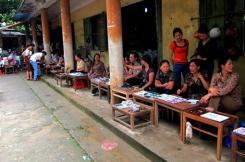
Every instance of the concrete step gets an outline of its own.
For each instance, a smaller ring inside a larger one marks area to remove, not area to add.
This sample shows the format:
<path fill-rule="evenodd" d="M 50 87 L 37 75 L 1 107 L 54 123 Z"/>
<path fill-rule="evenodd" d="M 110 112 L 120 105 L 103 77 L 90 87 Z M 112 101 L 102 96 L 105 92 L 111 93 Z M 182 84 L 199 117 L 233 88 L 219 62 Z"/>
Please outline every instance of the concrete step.
<path fill-rule="evenodd" d="M 43 82 L 60 94 L 68 100 L 74 105 L 78 108 L 84 112 L 96 121 L 101 124 L 112 132 L 123 140 L 132 147 L 139 152 L 144 156 L 151 161 L 158 162 L 167 161 L 155 153 L 153 152 L 148 148 L 143 145 L 133 138 L 124 133 L 121 129 L 121 127 L 117 127 L 117 125 L 114 125 L 110 122 L 107 121 L 109 120 L 97 113 L 96 113 L 89 108 L 80 103 L 79 101 L 82 101 L 80 100 L 69 93 L 66 93 L 66 91 L 63 91 L 61 87 L 57 87 L 57 86 L 53 81 L 46 77 L 47 78 L 42 79 Z M 76 94 L 76 92 L 72 90 L 72 87 L 70 92 Z M 110 116 L 111 118 L 111 113 Z"/>

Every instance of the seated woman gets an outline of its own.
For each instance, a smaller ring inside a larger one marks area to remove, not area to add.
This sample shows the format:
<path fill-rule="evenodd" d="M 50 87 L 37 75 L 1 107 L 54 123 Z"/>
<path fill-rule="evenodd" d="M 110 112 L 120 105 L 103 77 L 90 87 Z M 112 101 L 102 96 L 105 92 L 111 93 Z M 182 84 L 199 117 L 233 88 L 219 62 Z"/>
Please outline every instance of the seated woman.
<path fill-rule="evenodd" d="M 58 61 L 56 65 L 57 66 L 63 67 L 64 65 L 64 58 L 61 56 L 59 56 L 58 59 Z"/>
<path fill-rule="evenodd" d="M 241 89 L 239 83 L 239 74 L 233 72 L 233 63 L 231 58 L 227 57 L 220 59 L 219 66 L 219 72 L 215 74 L 214 75 L 212 79 L 208 94 L 202 97 L 200 101 L 202 103 L 207 103 L 210 98 L 209 105 L 206 109 L 207 110 L 212 112 L 217 110 L 228 113 L 233 114 L 234 114 L 241 108 L 242 104 Z"/>
<path fill-rule="evenodd" d="M 139 90 L 155 91 L 154 90 L 154 71 L 151 67 L 151 59 L 149 55 L 144 55 L 141 59 L 141 66 L 138 66 L 124 65 L 131 69 L 137 70 L 141 70 L 142 71 L 138 72 L 138 76 L 140 74 L 142 74 L 142 79 L 140 84 L 139 85 L 140 89 Z"/>
<path fill-rule="evenodd" d="M 174 86 L 174 75 L 172 71 L 170 70 L 170 66 L 169 61 L 166 60 L 162 60 L 160 63 L 160 68 L 156 75 L 155 81 L 155 85 L 157 92 L 162 94 L 163 93 L 170 94 L 174 91 L 172 91 Z"/>
<path fill-rule="evenodd" d="M 106 70 L 104 64 L 100 59 L 100 54 L 96 53 L 94 56 L 94 58 L 92 66 L 90 72 L 88 74 L 89 79 L 91 79 L 101 77 L 106 77 Z M 94 96 L 99 95 L 97 94 L 98 90 L 97 88 L 96 88 L 92 90 L 92 93 Z"/>
<path fill-rule="evenodd" d="M 88 76 L 90 79 L 100 77 L 105 77 L 106 75 L 106 70 L 104 64 L 100 59 L 100 54 L 96 53 L 94 56 L 94 58 L 92 66 L 90 72 L 89 71 Z"/>
<path fill-rule="evenodd" d="M 177 94 L 179 95 L 187 93 L 187 95 L 186 97 L 199 100 L 203 95 L 207 94 L 207 91 L 209 87 L 209 82 L 207 81 L 208 79 L 207 77 L 200 73 L 200 60 L 196 59 L 192 59 L 189 64 L 189 68 L 190 72 L 186 74 L 184 81 L 184 85 L 182 88 L 177 90 Z"/>
<path fill-rule="evenodd" d="M 86 64 L 81 56 L 77 54 L 76 56 L 75 54 L 76 66 L 76 70 L 71 70 L 71 74 L 73 72 L 78 72 L 87 73 L 87 68 Z"/>

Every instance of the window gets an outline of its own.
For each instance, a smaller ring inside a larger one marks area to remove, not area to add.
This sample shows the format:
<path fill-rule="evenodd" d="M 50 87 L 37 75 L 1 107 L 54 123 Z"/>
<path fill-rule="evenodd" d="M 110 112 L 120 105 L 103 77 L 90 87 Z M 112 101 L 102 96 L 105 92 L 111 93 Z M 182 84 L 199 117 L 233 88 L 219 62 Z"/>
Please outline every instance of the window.
<path fill-rule="evenodd" d="M 92 47 L 93 50 L 97 50 L 104 51 L 108 49 L 107 34 L 107 28 L 106 15 L 103 11 L 103 13 L 84 19 L 84 35 L 85 43 Z"/>

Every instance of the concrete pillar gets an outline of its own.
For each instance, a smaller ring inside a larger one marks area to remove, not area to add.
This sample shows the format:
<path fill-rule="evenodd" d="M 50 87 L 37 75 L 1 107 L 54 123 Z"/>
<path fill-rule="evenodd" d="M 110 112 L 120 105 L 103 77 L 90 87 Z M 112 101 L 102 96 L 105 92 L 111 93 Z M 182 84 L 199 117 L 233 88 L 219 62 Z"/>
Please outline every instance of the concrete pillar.
<path fill-rule="evenodd" d="M 34 48 L 34 52 L 37 52 L 38 46 L 37 37 L 37 33 L 36 29 L 37 29 L 36 19 L 34 18 L 32 18 L 31 21 L 32 37 L 32 41 L 35 46 Z"/>
<path fill-rule="evenodd" d="M 47 53 L 46 57 L 45 58 L 46 63 L 49 64 L 50 62 L 51 55 L 49 54 L 51 54 L 50 49 L 50 42 L 49 31 L 48 16 L 48 12 L 47 8 L 43 8 L 41 11 L 41 19 L 42 29 L 43 43 L 44 49 Z"/>
<path fill-rule="evenodd" d="M 3 51 L 3 44 L 2 37 L 0 37 L 0 47 Z"/>
<path fill-rule="evenodd" d="M 120 0 L 106 0 L 107 23 L 108 37 L 109 58 L 110 70 L 110 81 L 111 87 L 123 86 L 123 62 L 122 64 L 123 59 L 123 55 L 122 38 L 122 34 L 121 15 L 121 7 Z"/>
<path fill-rule="evenodd" d="M 60 0 L 61 17 L 62 29 L 63 44 L 64 54 L 65 68 L 65 72 L 69 72 L 72 69 L 74 69 L 74 59 L 73 52 L 72 35 L 71 25 L 70 8 L 70 0 Z"/>

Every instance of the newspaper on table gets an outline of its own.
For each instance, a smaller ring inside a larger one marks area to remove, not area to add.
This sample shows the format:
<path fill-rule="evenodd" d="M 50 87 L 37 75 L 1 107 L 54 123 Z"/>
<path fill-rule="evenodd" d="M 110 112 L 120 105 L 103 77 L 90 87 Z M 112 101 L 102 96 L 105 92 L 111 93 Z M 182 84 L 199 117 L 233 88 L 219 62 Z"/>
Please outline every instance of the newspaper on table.
<path fill-rule="evenodd" d="M 245 127 L 240 127 L 234 130 L 232 131 L 235 133 L 240 135 L 245 136 Z"/>
<path fill-rule="evenodd" d="M 158 98 L 167 102 L 169 102 L 173 104 L 184 102 L 188 102 L 186 101 L 188 100 L 181 97 L 170 95 L 166 94 L 162 94 L 157 97 Z"/>
<path fill-rule="evenodd" d="M 138 91 L 140 92 L 133 93 L 136 95 L 148 98 L 155 98 L 159 97 L 159 94 L 157 93 L 152 92 L 154 93 L 151 92 L 143 91 Z"/>
<path fill-rule="evenodd" d="M 71 73 L 68 75 L 75 76 L 87 76 L 87 74 L 79 72 L 74 72 L 76 73 Z"/>
<path fill-rule="evenodd" d="M 120 102 L 122 103 L 116 104 L 115 105 L 117 109 L 123 109 L 128 108 L 133 112 L 138 112 L 140 109 L 140 105 L 138 105 L 132 102 L 134 101 L 130 100 L 127 100 L 125 101 Z"/>
<path fill-rule="evenodd" d="M 188 102 L 195 105 L 196 104 L 200 101 L 199 100 L 193 99 L 188 99 L 187 102 Z"/>
<path fill-rule="evenodd" d="M 110 79 L 107 77 L 97 77 L 99 78 L 95 78 L 93 79 L 97 82 L 103 82 L 108 85 L 110 85 Z"/>
<path fill-rule="evenodd" d="M 133 94 L 135 94 L 141 96 L 143 96 L 147 93 L 149 92 L 146 91 L 140 91 Z"/>
<path fill-rule="evenodd" d="M 219 122 L 221 122 L 228 119 L 229 117 L 222 115 L 210 112 L 206 113 L 199 116 L 212 120 Z"/>

